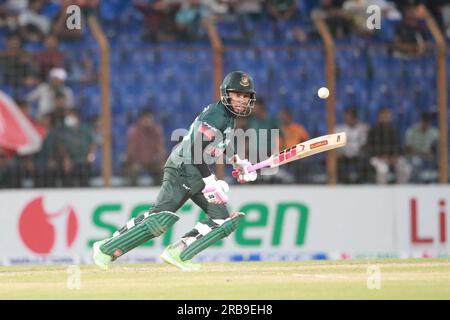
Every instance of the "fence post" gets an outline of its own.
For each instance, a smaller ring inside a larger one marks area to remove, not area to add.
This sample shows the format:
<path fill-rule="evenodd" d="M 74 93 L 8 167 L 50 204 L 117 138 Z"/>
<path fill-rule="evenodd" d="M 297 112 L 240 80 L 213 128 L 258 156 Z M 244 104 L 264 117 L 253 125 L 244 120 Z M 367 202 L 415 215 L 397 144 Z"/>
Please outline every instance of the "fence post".
<path fill-rule="evenodd" d="M 99 78 L 101 94 L 101 112 L 102 134 L 103 139 L 102 148 L 102 175 L 104 183 L 104 186 L 109 187 L 111 183 L 112 170 L 111 147 L 111 121 L 110 98 L 110 77 L 109 54 L 110 50 L 108 41 L 102 30 L 100 25 L 97 20 L 92 14 L 88 18 L 88 23 L 99 46 L 100 50 L 100 65 Z"/>
<path fill-rule="evenodd" d="M 325 50 L 325 59 L 326 63 L 325 68 L 326 85 L 329 90 L 330 94 L 326 101 L 327 111 L 327 129 L 328 133 L 334 133 L 334 130 L 336 118 L 336 97 L 335 93 L 336 83 L 335 60 L 334 61 L 335 51 L 335 43 L 327 25 L 321 17 L 315 17 L 314 23 L 320 34 L 324 42 Z M 328 183 L 333 185 L 337 183 L 337 159 L 335 150 L 330 150 L 327 154 L 327 159 L 326 163 L 327 165 Z"/>

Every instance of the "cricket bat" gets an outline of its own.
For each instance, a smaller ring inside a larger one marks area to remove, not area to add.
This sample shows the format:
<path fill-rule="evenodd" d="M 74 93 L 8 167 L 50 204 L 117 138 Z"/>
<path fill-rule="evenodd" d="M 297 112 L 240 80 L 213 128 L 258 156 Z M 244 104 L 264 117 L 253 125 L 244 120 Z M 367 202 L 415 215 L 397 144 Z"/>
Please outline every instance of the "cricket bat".
<path fill-rule="evenodd" d="M 280 166 L 293 161 L 326 151 L 342 147 L 346 145 L 346 132 L 341 132 L 322 136 L 311 139 L 275 154 L 271 155 L 268 159 L 255 164 L 248 167 L 248 172 L 253 172 L 264 168 L 271 167 L 271 168 Z M 237 169 L 233 171 L 234 178 L 240 172 Z"/>

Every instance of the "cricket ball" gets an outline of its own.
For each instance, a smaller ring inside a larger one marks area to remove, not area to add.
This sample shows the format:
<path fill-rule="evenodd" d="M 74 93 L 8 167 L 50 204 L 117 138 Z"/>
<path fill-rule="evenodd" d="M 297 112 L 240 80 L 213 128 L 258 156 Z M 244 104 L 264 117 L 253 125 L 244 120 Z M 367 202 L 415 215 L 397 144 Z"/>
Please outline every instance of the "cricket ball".
<path fill-rule="evenodd" d="M 328 88 L 324 87 L 321 87 L 318 91 L 317 93 L 318 95 L 321 99 L 325 99 L 328 98 L 329 94 L 329 92 Z"/>

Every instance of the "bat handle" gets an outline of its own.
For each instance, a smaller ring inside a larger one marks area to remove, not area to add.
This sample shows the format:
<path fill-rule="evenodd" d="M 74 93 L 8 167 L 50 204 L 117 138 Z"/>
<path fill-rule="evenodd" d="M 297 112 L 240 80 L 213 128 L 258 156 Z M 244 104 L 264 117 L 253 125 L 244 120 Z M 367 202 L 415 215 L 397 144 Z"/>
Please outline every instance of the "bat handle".
<path fill-rule="evenodd" d="M 269 159 L 264 161 L 263 161 L 250 166 L 247 169 L 248 173 L 253 172 L 266 167 L 270 167 L 270 163 Z M 234 169 L 232 172 L 232 176 L 235 178 L 239 175 L 240 171 L 239 169 Z"/>
<path fill-rule="evenodd" d="M 255 164 L 248 167 L 248 169 L 247 169 L 249 173 L 252 172 L 256 171 L 263 168 L 270 167 L 270 158 L 268 159 L 263 161 Z"/>

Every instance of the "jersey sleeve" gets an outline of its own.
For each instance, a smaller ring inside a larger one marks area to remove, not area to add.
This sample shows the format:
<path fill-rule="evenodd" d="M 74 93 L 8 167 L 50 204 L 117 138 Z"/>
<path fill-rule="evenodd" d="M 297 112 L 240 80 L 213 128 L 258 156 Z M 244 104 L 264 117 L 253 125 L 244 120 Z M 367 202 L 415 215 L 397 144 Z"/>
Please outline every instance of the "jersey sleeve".
<path fill-rule="evenodd" d="M 223 112 L 224 111 L 219 109 L 217 105 L 212 105 L 199 117 L 199 121 L 200 121 L 206 124 L 211 128 L 221 131 L 225 130 L 227 125 L 227 119 L 224 115 Z"/>
<path fill-rule="evenodd" d="M 207 123 L 202 121 L 199 119 L 194 122 L 193 130 L 191 140 L 191 153 L 193 161 L 193 165 L 198 169 L 203 178 L 207 177 L 212 174 L 209 169 L 208 164 L 203 161 L 203 155 L 206 149 L 211 142 L 215 140 L 218 130 Z"/>
<path fill-rule="evenodd" d="M 216 163 L 217 159 L 223 155 L 226 144 L 224 141 L 228 127 L 230 127 L 230 119 L 218 105 L 209 105 L 195 120 L 190 129 L 190 159 L 192 164 L 197 167 L 203 178 L 206 177 L 212 174 L 208 166 Z"/>

